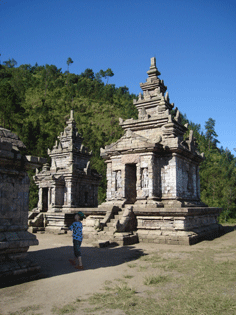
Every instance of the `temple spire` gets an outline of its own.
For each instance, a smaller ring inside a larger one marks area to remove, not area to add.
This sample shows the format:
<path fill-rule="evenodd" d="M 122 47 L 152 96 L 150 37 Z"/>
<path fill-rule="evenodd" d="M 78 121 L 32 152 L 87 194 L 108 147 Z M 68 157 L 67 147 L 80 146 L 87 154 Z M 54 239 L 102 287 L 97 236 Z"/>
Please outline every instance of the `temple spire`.
<path fill-rule="evenodd" d="M 151 59 L 151 64 L 150 68 L 147 72 L 147 73 L 150 78 L 159 76 L 161 74 L 158 70 L 156 66 L 156 59 L 157 58 L 153 57 Z"/>
<path fill-rule="evenodd" d="M 74 121 L 74 111 L 73 108 L 70 112 L 70 120 Z"/>

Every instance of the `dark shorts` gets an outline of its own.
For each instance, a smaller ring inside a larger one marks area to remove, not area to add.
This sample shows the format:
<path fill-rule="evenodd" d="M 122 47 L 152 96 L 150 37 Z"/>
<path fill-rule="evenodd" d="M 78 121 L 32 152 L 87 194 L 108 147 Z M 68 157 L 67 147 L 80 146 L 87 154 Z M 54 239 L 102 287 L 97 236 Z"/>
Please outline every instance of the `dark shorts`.
<path fill-rule="evenodd" d="M 82 242 L 74 239 L 73 240 L 74 254 L 76 258 L 77 258 L 81 256 L 80 247 Z"/>

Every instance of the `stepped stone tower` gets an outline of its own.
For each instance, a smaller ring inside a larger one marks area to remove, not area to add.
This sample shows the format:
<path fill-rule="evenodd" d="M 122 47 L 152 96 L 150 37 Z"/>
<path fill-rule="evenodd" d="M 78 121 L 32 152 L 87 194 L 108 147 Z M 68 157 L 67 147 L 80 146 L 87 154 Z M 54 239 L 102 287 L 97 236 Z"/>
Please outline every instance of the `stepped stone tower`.
<path fill-rule="evenodd" d="M 65 228 L 67 225 L 67 217 L 70 218 L 69 214 L 73 214 L 80 208 L 90 208 L 97 207 L 98 203 L 98 186 L 102 176 L 90 168 L 90 159 L 92 154 L 82 143 L 83 139 L 78 133 L 72 110 L 67 125 L 64 130 L 59 136 L 52 150 L 48 149 L 48 154 L 51 159 L 51 167 L 48 163 L 44 164 L 41 172 L 37 172 L 34 178 L 35 182 L 39 188 L 39 196 L 38 207 L 34 210 L 32 215 L 29 217 L 31 226 L 42 225 L 42 219 L 47 229 L 58 230 Z M 36 219 L 37 212 L 39 214 Z"/>
<path fill-rule="evenodd" d="M 172 206 L 179 207 L 187 205 L 202 205 L 200 201 L 199 164 L 203 158 L 197 150 L 197 145 L 191 131 L 189 137 L 185 141 L 183 137 L 187 130 L 187 128 L 181 124 L 178 110 L 177 108 L 174 115 L 172 111 L 174 104 L 169 103 L 169 96 L 163 81 L 158 78 L 160 74 L 156 67 L 156 60 L 152 57 L 151 65 L 146 83 L 141 83 L 140 85 L 143 91 L 143 96 L 140 92 L 138 101 L 134 100 L 134 103 L 138 110 L 138 120 L 130 119 L 124 121 L 120 118 L 120 124 L 125 131 L 125 135 L 121 139 L 114 143 L 105 147 L 105 150 L 101 149 L 101 156 L 106 159 L 107 167 L 107 178 L 108 182 L 107 193 L 107 201 L 123 200 L 127 203 L 145 206 L 150 205 L 157 207 Z"/>
<path fill-rule="evenodd" d="M 133 100 L 138 112 L 138 120 L 130 119 L 124 120 L 120 118 L 120 124 L 125 132 L 124 136 L 116 142 L 106 146 L 105 149 L 101 149 L 101 156 L 105 159 L 107 166 L 107 200 L 100 208 L 118 205 L 121 209 L 131 205 L 137 220 L 137 232 L 140 241 L 170 242 L 174 244 L 187 243 L 191 244 L 218 232 L 219 228 L 217 217 L 221 210 L 217 208 L 209 208 L 200 201 L 199 163 L 205 158 L 198 152 L 196 140 L 193 136 L 193 131 L 190 131 L 188 138 L 184 139 L 184 135 L 187 131 L 187 126 L 182 126 L 178 109 L 173 110 L 174 104 L 170 103 L 167 89 L 163 81 L 159 79 L 160 73 L 156 66 L 156 59 L 151 57 L 151 64 L 146 82 L 140 84 L 143 94 L 139 94 L 138 100 Z"/>

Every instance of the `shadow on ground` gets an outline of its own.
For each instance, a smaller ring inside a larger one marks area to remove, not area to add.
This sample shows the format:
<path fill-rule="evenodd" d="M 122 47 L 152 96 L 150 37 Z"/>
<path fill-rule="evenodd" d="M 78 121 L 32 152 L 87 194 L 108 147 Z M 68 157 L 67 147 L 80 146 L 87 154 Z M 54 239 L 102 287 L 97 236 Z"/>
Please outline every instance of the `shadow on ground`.
<path fill-rule="evenodd" d="M 73 246 L 64 246 L 44 249 L 36 251 L 28 252 L 27 258 L 41 267 L 41 271 L 37 274 L 29 275 L 11 279 L 10 277 L 0 284 L 0 287 L 6 287 L 30 281 L 53 277 L 76 272 L 84 272 L 87 270 L 94 270 L 100 268 L 105 268 L 119 265 L 130 261 L 135 260 L 144 255 L 143 251 L 141 249 L 137 249 L 133 246 L 115 247 L 96 248 L 84 245 L 81 249 L 83 264 L 85 270 L 79 271 L 69 263 L 69 259 L 74 258 L 73 253 Z"/>
<path fill-rule="evenodd" d="M 119 265 L 129 261 L 135 260 L 144 255 L 143 251 L 132 246 L 122 247 L 115 247 L 97 248 L 91 247 L 81 246 L 82 259 L 85 270 L 89 270 L 94 269 L 110 267 Z M 65 274 L 73 272 L 79 272 L 69 263 L 68 259 L 74 258 L 73 253 L 73 246 L 63 246 L 61 247 L 53 248 L 30 252 L 28 254 L 28 258 L 41 266 L 41 277 L 51 277 Z"/>
<path fill-rule="evenodd" d="M 223 234 L 222 232 L 223 235 L 231 232 L 235 230 L 236 230 L 236 225 L 232 225 L 226 226 L 227 225 L 223 226 Z"/>

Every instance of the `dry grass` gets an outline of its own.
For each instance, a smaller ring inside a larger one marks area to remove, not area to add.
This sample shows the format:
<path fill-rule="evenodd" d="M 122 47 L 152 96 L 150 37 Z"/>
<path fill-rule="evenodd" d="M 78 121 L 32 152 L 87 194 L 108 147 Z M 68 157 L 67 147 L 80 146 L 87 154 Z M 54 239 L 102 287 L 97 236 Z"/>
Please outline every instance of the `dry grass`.
<path fill-rule="evenodd" d="M 135 272 L 143 273 L 143 283 L 140 283 L 134 278 L 130 277 L 126 277 L 127 283 L 122 287 L 111 285 L 106 292 L 97 294 L 91 297 L 89 301 L 94 307 L 90 311 L 100 311 L 108 309 L 116 309 L 122 311 L 127 315 L 156 314 L 160 315 L 164 314 L 187 315 L 201 315 L 236 314 L 236 294 L 235 290 L 236 280 L 236 260 L 234 247 L 228 247 L 215 250 L 209 248 L 193 251 L 187 254 L 180 252 L 176 253 L 168 250 L 168 254 L 163 251 L 144 256 L 136 260 L 136 264 L 126 264 Z M 148 286 L 148 293 L 141 285 Z M 221 259 L 227 256 L 231 259 Z"/>

